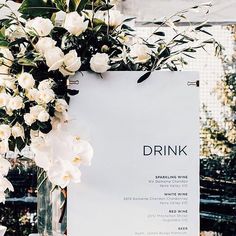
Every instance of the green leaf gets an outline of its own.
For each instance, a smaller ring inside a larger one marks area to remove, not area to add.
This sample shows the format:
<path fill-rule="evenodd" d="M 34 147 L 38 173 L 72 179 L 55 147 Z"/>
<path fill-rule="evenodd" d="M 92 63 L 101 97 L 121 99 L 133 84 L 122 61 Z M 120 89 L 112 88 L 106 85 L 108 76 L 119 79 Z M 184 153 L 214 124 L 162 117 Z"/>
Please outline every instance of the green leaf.
<path fill-rule="evenodd" d="M 155 32 L 154 35 L 163 36 L 165 36 L 165 33 L 163 32 Z"/>
<path fill-rule="evenodd" d="M 129 22 L 137 18 L 135 17 L 130 17 L 132 18 L 128 18 L 123 21 L 124 22 Z"/>
<path fill-rule="evenodd" d="M 52 14 L 55 12 L 59 11 L 59 9 L 55 6 L 51 0 L 24 0 L 19 9 L 19 12 L 23 14 L 24 18 L 33 18 L 38 16 L 51 18 Z"/>
<path fill-rule="evenodd" d="M 101 5 L 95 9 L 95 12 L 99 10 L 100 11 L 107 11 L 113 8 L 114 6 L 115 5 L 108 4 L 104 4 L 102 5 Z"/>
<path fill-rule="evenodd" d="M 45 134 L 49 133 L 52 129 L 52 125 L 51 125 L 50 121 L 46 122 L 38 122 L 39 128 L 40 126 L 40 131 Z"/>
<path fill-rule="evenodd" d="M 0 40 L 0 46 L 7 47 L 8 47 L 8 42 L 4 40 Z"/>
<path fill-rule="evenodd" d="M 22 151 L 26 144 L 25 143 L 22 139 L 21 137 L 17 137 L 16 140 L 16 145 L 18 150 L 21 151 Z"/>
<path fill-rule="evenodd" d="M 11 136 L 8 140 L 9 150 L 14 152 L 15 150 L 16 143 L 15 142 L 14 138 Z"/>
<path fill-rule="evenodd" d="M 150 77 L 151 73 L 152 72 L 148 72 L 146 73 L 139 78 L 137 82 L 137 83 L 141 83 L 146 80 L 146 79 Z"/>
<path fill-rule="evenodd" d="M 86 5 L 89 1 L 90 0 L 81 0 L 77 8 L 77 11 L 80 12 L 85 9 Z"/>
<path fill-rule="evenodd" d="M 76 90 L 67 89 L 67 93 L 72 96 L 76 95 L 80 92 L 77 90 Z"/>
<path fill-rule="evenodd" d="M 136 31 L 127 25 L 123 24 L 121 28 L 129 31 Z"/>
<path fill-rule="evenodd" d="M 21 58 L 18 60 L 18 64 L 25 66 L 28 66 L 37 67 L 37 64 L 29 59 L 25 58 Z"/>
<path fill-rule="evenodd" d="M 62 0 L 56 0 L 52 1 L 54 2 L 57 8 L 65 12 L 66 12 L 67 8 L 66 1 Z"/>

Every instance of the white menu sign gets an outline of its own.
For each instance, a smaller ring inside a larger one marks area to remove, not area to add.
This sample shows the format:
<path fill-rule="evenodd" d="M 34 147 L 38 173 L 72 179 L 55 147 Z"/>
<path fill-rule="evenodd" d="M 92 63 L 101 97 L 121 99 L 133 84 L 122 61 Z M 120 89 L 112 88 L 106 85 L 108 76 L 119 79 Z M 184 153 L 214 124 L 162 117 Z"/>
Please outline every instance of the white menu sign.
<path fill-rule="evenodd" d="M 73 120 L 72 132 L 82 125 L 90 135 L 90 140 L 95 152 L 91 167 L 82 167 L 82 184 L 72 184 L 68 191 L 68 236 L 153 236 L 174 235 L 199 236 L 199 88 L 193 84 L 199 79 L 197 73 L 191 72 L 155 72 L 143 83 L 137 84 L 137 80 L 145 72 L 107 72 L 102 79 L 92 73 L 85 73 L 76 77 L 80 82 L 79 86 L 80 92 L 78 96 L 71 98 L 70 114 Z"/>

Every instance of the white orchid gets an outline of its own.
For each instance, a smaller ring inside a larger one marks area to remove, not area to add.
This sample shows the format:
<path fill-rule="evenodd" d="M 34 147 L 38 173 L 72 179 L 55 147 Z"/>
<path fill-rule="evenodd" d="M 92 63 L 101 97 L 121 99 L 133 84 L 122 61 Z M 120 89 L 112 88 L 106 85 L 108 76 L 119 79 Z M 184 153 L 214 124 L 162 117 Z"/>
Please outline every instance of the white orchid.
<path fill-rule="evenodd" d="M 71 147 L 74 153 L 74 155 L 71 160 L 73 164 L 78 165 L 86 165 L 90 166 L 91 165 L 91 161 L 93 156 L 93 149 L 90 143 L 77 137 L 75 137 L 72 144 L 72 147 Z"/>
<path fill-rule="evenodd" d="M 80 183 L 81 181 L 81 173 L 79 169 L 66 160 L 58 159 L 53 164 L 49 169 L 48 172 L 48 177 L 51 182 L 56 185 L 60 186 L 61 188 L 65 188 L 71 182 L 76 183 Z"/>

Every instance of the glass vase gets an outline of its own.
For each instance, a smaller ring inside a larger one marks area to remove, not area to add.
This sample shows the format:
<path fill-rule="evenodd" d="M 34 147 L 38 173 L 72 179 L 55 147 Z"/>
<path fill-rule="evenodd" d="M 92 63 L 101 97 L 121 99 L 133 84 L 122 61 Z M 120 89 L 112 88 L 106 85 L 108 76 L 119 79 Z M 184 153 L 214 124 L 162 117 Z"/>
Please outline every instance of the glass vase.
<path fill-rule="evenodd" d="M 37 195 L 38 201 L 37 209 L 38 225 L 38 231 L 39 235 L 45 236 L 58 235 L 64 235 L 66 228 L 66 211 L 65 207 L 66 207 L 65 203 L 66 199 L 65 200 L 66 193 L 60 189 L 53 186 L 48 179 L 46 174 L 44 170 L 40 169 L 38 171 L 38 191 Z"/>

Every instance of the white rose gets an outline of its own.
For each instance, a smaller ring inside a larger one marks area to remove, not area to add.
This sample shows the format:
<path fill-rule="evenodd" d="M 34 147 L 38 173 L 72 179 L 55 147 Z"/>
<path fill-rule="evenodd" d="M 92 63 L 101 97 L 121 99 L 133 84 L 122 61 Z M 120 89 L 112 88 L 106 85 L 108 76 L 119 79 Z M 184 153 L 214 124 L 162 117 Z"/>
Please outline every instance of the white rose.
<path fill-rule="evenodd" d="M 0 72 L 4 74 L 8 74 L 9 68 L 10 67 L 12 66 L 14 59 L 14 58 L 11 52 L 8 48 L 4 47 L 0 47 Z"/>
<path fill-rule="evenodd" d="M 57 70 L 58 69 L 62 66 L 64 57 L 64 53 L 62 51 L 59 47 L 56 47 L 52 48 L 46 51 L 44 55 L 46 60 L 46 63 L 49 68 L 49 71 L 53 70 Z"/>
<path fill-rule="evenodd" d="M 122 23 L 124 19 L 123 13 L 122 15 L 121 12 L 117 10 L 109 10 L 109 17 L 107 13 L 106 20 L 107 21 L 105 21 L 107 25 L 110 25 L 112 27 L 117 27 L 122 24 Z"/>
<path fill-rule="evenodd" d="M 37 119 L 38 116 L 40 112 L 45 110 L 44 107 L 43 107 L 39 105 L 36 105 L 30 108 L 30 114 L 35 118 L 33 119 Z"/>
<path fill-rule="evenodd" d="M 38 116 L 37 119 L 38 120 L 41 122 L 45 122 L 49 120 L 50 117 L 48 112 L 45 110 L 43 111 L 41 111 Z"/>
<path fill-rule="evenodd" d="M 10 162 L 6 159 L 2 157 L 0 157 L 0 175 L 5 176 L 8 174 L 9 170 L 11 167 L 11 166 Z"/>
<path fill-rule="evenodd" d="M 93 55 L 90 61 L 90 66 L 93 71 L 97 73 L 103 73 L 107 71 L 111 67 L 107 64 L 109 63 L 109 58 L 108 54 L 104 53 L 98 53 L 94 55 Z"/>
<path fill-rule="evenodd" d="M 134 59 L 135 63 L 145 63 L 152 57 L 150 56 L 152 52 L 150 48 L 146 45 L 142 44 L 136 44 L 130 47 L 130 56 Z"/>
<path fill-rule="evenodd" d="M 33 31 L 33 33 L 34 33 L 39 36 L 45 36 L 49 35 L 54 26 L 53 25 L 51 21 L 51 20 L 40 17 L 37 17 L 33 19 L 28 21 L 25 26 L 28 32 Z"/>
<path fill-rule="evenodd" d="M 24 136 L 24 130 L 23 126 L 18 123 L 14 125 L 11 130 L 12 134 L 14 138 L 21 137 L 23 138 Z"/>
<path fill-rule="evenodd" d="M 55 47 L 56 43 L 56 41 L 49 37 L 42 37 L 44 38 L 40 38 L 35 46 L 37 51 L 41 54 L 44 55 L 45 52 L 50 49 L 54 47 Z"/>
<path fill-rule="evenodd" d="M 21 73 L 18 77 L 18 82 L 20 86 L 24 89 L 30 89 L 34 87 L 35 83 L 35 81 L 32 75 L 28 73 L 24 72 L 25 73 Z"/>
<path fill-rule="evenodd" d="M 19 38 L 25 37 L 25 33 L 23 29 L 19 25 L 15 24 L 13 24 L 5 30 L 5 36 L 6 36 L 12 41 L 13 41 Z"/>
<path fill-rule="evenodd" d="M 0 143 L 0 154 L 4 154 L 8 152 L 9 152 L 9 150 L 8 141 L 6 140 L 2 141 Z"/>
<path fill-rule="evenodd" d="M 3 140 L 7 140 L 11 135 L 11 129 L 9 125 L 3 124 L 1 125 L 0 126 L 0 139 Z"/>
<path fill-rule="evenodd" d="M 15 90 L 17 89 L 15 82 L 15 80 L 13 79 L 9 79 L 5 80 L 5 87 L 10 89 L 14 91 Z"/>
<path fill-rule="evenodd" d="M 5 93 L 0 93 L 0 107 L 4 107 L 7 106 L 8 103 L 11 97 L 9 94 Z"/>
<path fill-rule="evenodd" d="M 39 91 L 35 88 L 34 88 L 27 90 L 26 95 L 26 96 L 29 100 L 30 101 L 38 101 L 39 95 Z"/>
<path fill-rule="evenodd" d="M 24 116 L 24 120 L 27 125 L 30 126 L 36 121 L 35 117 L 31 114 L 30 113 L 26 113 Z"/>
<path fill-rule="evenodd" d="M 88 26 L 88 21 L 83 21 L 85 20 L 84 16 L 80 16 L 77 12 L 71 12 L 66 15 L 66 16 L 64 24 L 64 28 L 70 33 L 76 36 L 78 36 L 86 30 Z"/>
<path fill-rule="evenodd" d="M 57 99 L 55 103 L 55 110 L 58 112 L 63 112 L 67 110 L 68 109 L 68 105 L 66 101 L 63 99 Z"/>
<path fill-rule="evenodd" d="M 11 97 L 7 106 L 8 109 L 11 110 L 17 110 L 22 108 L 24 104 L 23 101 L 22 97 L 21 97 L 17 95 L 18 96 L 12 97 Z"/>
<path fill-rule="evenodd" d="M 41 90 L 51 89 L 54 83 L 55 82 L 51 79 L 47 79 L 42 81 L 41 81 L 38 86 L 38 89 Z"/>
<path fill-rule="evenodd" d="M 74 73 L 80 69 L 81 65 L 81 60 L 79 56 L 78 58 L 77 52 L 74 50 L 70 50 L 64 57 L 63 63 L 63 67 L 60 68 L 60 72 L 65 76 L 69 75 L 73 75 Z"/>
<path fill-rule="evenodd" d="M 53 90 L 51 89 L 47 89 L 43 90 L 40 90 L 39 93 L 39 99 L 38 97 L 39 102 L 44 103 L 46 104 L 51 102 L 54 101 L 55 98 L 55 94 Z"/>

